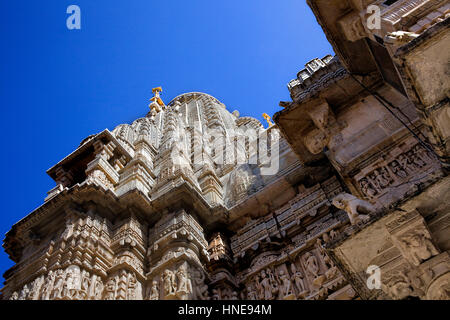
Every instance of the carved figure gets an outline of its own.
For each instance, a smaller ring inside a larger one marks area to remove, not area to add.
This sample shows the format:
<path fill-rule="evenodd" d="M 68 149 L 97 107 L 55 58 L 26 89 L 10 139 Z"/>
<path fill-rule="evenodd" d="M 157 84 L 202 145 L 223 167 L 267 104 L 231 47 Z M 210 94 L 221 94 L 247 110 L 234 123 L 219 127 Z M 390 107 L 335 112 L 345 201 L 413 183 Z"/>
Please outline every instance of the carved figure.
<path fill-rule="evenodd" d="M 426 164 L 413 150 L 409 150 L 411 151 L 408 151 L 407 156 L 410 160 L 417 168 L 421 168 L 427 165 Z"/>
<path fill-rule="evenodd" d="M 254 286 L 249 285 L 248 287 L 247 285 L 247 299 L 250 300 L 256 300 L 258 299 L 256 291 L 253 287 Z"/>
<path fill-rule="evenodd" d="M 135 274 L 136 273 L 132 272 L 129 278 L 128 285 L 127 294 L 128 292 L 128 299 L 131 300 L 135 300 L 136 298 L 137 279 Z"/>
<path fill-rule="evenodd" d="M 396 175 L 401 178 L 405 178 L 407 177 L 407 173 L 406 172 L 400 165 L 397 160 L 394 160 L 390 165 L 392 172 Z"/>
<path fill-rule="evenodd" d="M 149 300 L 159 300 L 159 286 L 157 281 L 155 280 L 153 280 L 151 290 L 150 288 Z"/>
<path fill-rule="evenodd" d="M 291 280 L 288 274 L 285 273 L 283 269 L 280 269 L 279 272 L 279 276 L 281 283 L 281 294 L 284 298 L 285 297 L 292 295 L 292 291 Z"/>
<path fill-rule="evenodd" d="M 11 296 L 9 300 L 18 300 L 19 296 L 16 290 Z"/>
<path fill-rule="evenodd" d="M 90 294 L 89 290 L 91 282 L 89 272 L 83 270 L 81 276 L 81 290 L 85 292 L 86 298 L 88 298 Z"/>
<path fill-rule="evenodd" d="M 163 274 L 163 287 L 165 295 L 165 296 L 169 296 L 175 294 L 177 288 L 176 287 L 176 281 L 174 273 L 171 270 L 167 269 L 166 269 Z"/>
<path fill-rule="evenodd" d="M 311 252 L 307 252 L 305 255 L 305 265 L 306 269 L 314 278 L 318 277 L 319 270 L 319 266 L 317 260 L 317 259 Z"/>
<path fill-rule="evenodd" d="M 100 300 L 102 296 L 103 284 L 102 280 L 97 276 L 95 280 L 94 287 L 94 296 L 96 300 Z"/>
<path fill-rule="evenodd" d="M 385 39 L 384 39 L 386 43 L 391 44 L 396 46 L 400 46 L 405 44 L 413 40 L 419 36 L 418 34 L 412 32 L 402 31 L 394 31 L 396 32 L 391 32 L 386 34 Z"/>
<path fill-rule="evenodd" d="M 184 264 L 180 266 L 180 267 L 176 273 L 176 277 L 178 282 L 177 292 L 180 293 L 190 293 L 192 290 L 192 285 L 190 280 L 187 275 L 186 268 Z"/>
<path fill-rule="evenodd" d="M 114 300 L 115 298 L 116 282 L 114 278 L 112 278 L 107 281 L 105 289 L 105 300 Z"/>
<path fill-rule="evenodd" d="M 351 194 L 345 193 L 341 193 L 333 199 L 332 203 L 336 207 L 345 211 L 346 211 L 352 225 L 368 219 L 370 217 L 359 213 L 371 213 L 375 211 L 375 209 L 369 202 L 359 199 Z"/>
<path fill-rule="evenodd" d="M 30 291 L 27 284 L 25 284 L 20 293 L 18 300 L 27 300 L 29 295 Z"/>
<path fill-rule="evenodd" d="M 386 282 L 386 284 L 382 284 L 382 289 L 392 298 L 396 300 L 401 300 L 413 295 L 414 290 L 408 278 L 401 272 L 397 272 L 389 278 Z"/>
<path fill-rule="evenodd" d="M 368 180 L 364 178 L 360 182 L 361 189 L 364 194 L 369 197 L 374 197 L 377 193 L 377 192 L 372 186 Z"/>
<path fill-rule="evenodd" d="M 272 293 L 272 286 L 269 278 L 268 278 L 266 273 L 265 270 L 262 270 L 261 273 L 261 280 L 260 285 L 263 290 L 263 299 L 266 300 L 270 300 L 273 298 Z"/>
<path fill-rule="evenodd" d="M 402 155 L 399 155 L 397 159 L 400 165 L 406 170 L 411 171 L 409 172 L 414 172 L 415 170 L 415 169 L 410 160 L 405 155 L 401 154 Z"/>
<path fill-rule="evenodd" d="M 415 232 L 411 232 L 406 235 L 402 236 L 400 240 L 403 245 L 405 253 L 411 262 L 416 266 L 420 265 L 423 261 L 427 260 L 433 256 L 439 254 L 439 253 L 431 241 L 424 233 L 419 230 Z"/>
<path fill-rule="evenodd" d="M 59 298 L 61 297 L 62 289 L 63 289 L 64 279 L 63 271 L 60 268 L 58 271 L 57 269 L 55 283 L 53 288 L 52 295 L 51 294 L 52 299 Z"/>
<path fill-rule="evenodd" d="M 203 271 L 201 270 L 196 269 L 194 272 L 194 278 L 193 276 L 194 283 L 194 287 L 196 291 L 197 298 L 203 300 L 208 300 L 208 287 L 205 283 L 205 276 Z"/>
<path fill-rule="evenodd" d="M 212 300 L 220 300 L 220 294 L 218 290 L 217 289 L 213 289 L 212 292 Z"/>
<path fill-rule="evenodd" d="M 383 169 L 383 171 L 376 169 L 378 170 L 374 170 L 374 174 L 375 180 L 380 187 L 382 189 L 383 189 L 389 186 L 390 183 L 388 177 L 387 179 L 386 174 Z"/>
<path fill-rule="evenodd" d="M 299 293 L 306 291 L 306 289 L 304 283 L 304 278 L 302 273 L 298 270 L 296 268 L 294 264 L 292 264 L 291 267 L 292 274 L 292 278 L 296 286 Z"/>

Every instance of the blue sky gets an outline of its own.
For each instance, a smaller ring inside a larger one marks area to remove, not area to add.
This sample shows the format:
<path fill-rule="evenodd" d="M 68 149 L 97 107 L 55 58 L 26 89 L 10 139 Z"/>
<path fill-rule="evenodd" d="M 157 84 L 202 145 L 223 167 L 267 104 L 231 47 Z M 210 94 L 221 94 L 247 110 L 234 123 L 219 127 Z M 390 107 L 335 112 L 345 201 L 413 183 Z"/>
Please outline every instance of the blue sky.
<path fill-rule="evenodd" d="M 166 103 L 183 92 L 199 91 L 211 94 L 227 105 L 228 111 L 239 110 L 241 115 L 252 116 L 262 120 L 261 113 L 272 114 L 279 110 L 279 100 L 290 100 L 286 84 L 310 60 L 333 52 L 305 0 L 232 0 L 222 1 L 200 0 L 181 1 L 125 0 L 106 1 L 102 0 L 47 0 L 43 1 L 3 0 L 0 4 L 0 26 L 1 42 L 0 85 L 2 132 L 0 136 L 2 152 L 0 163 L 3 170 L 1 193 L 0 235 L 2 239 L 13 224 L 42 204 L 48 190 L 55 185 L 45 171 L 75 149 L 86 136 L 133 120 L 146 114 L 152 87 L 163 86 L 162 98 Z M 66 26 L 66 9 L 71 3 L 81 7 L 81 30 L 68 30 Z M 0 274 L 13 265 L 1 248 L 0 257 Z"/>

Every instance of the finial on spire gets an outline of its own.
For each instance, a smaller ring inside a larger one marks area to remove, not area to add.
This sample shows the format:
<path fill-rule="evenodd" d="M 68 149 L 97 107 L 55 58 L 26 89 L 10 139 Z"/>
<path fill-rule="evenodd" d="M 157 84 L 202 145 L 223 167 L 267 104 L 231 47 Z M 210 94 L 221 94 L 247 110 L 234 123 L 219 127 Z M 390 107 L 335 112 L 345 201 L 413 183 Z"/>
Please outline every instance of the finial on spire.
<path fill-rule="evenodd" d="M 271 122 L 271 118 L 268 114 L 264 113 L 262 115 L 263 117 L 267 122 L 269 126 L 270 127 L 274 125 L 275 124 Z"/>
<path fill-rule="evenodd" d="M 157 87 L 152 89 L 152 93 L 154 94 L 154 97 L 153 97 L 149 100 L 152 101 L 149 105 L 149 106 L 152 111 L 155 110 L 156 112 L 160 112 L 163 107 L 165 107 L 165 105 L 161 98 L 160 97 L 160 92 L 162 92 L 162 87 Z"/>

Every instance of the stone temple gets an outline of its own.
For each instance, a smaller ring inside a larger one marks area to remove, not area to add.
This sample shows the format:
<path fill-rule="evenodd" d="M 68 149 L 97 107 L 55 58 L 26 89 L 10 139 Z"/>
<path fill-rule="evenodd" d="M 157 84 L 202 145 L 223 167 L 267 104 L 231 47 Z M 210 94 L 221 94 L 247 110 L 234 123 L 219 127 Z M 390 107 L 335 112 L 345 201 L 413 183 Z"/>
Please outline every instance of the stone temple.
<path fill-rule="evenodd" d="M 307 0 L 337 55 L 311 60 L 288 85 L 292 101 L 279 103 L 282 108 L 266 128 L 256 119 L 229 112 L 224 104 L 208 94 L 196 92 L 181 94 L 166 105 L 160 96 L 161 88 L 155 88 L 149 113 L 130 124 L 124 124 L 88 137 L 72 153 L 47 171 L 57 184 L 48 194 L 42 205 L 14 225 L 5 237 L 3 247 L 16 265 L 7 271 L 1 298 L 13 300 L 163 300 L 185 299 L 218 300 L 255 300 L 450 299 L 450 142 L 450 46 L 450 4 L 439 0 Z M 381 23 L 377 28 L 371 25 L 378 17 Z"/>

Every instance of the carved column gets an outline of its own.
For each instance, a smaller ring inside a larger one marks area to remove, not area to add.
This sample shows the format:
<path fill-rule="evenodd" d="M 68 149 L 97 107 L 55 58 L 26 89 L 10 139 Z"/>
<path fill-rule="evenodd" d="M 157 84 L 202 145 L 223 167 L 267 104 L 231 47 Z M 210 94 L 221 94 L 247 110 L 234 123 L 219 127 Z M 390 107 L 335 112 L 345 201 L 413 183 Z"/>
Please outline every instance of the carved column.
<path fill-rule="evenodd" d="M 150 230 L 149 241 L 152 245 L 148 251 L 148 256 L 150 263 L 150 269 L 146 276 L 147 294 L 146 299 L 178 300 L 193 299 L 206 299 L 208 295 L 205 283 L 207 276 L 203 265 L 208 259 L 207 244 L 203 234 L 203 229 L 195 220 L 192 216 L 183 210 L 167 215 Z"/>

